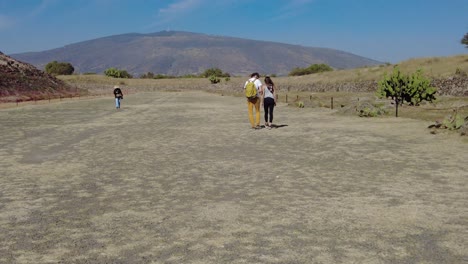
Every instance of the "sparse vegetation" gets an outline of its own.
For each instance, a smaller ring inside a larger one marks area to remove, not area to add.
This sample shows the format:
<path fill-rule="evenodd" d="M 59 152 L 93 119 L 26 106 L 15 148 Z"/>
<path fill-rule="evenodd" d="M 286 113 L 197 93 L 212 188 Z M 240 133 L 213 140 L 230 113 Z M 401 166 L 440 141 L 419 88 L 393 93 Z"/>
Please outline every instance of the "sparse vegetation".
<path fill-rule="evenodd" d="M 61 62 L 53 61 L 46 64 L 45 69 L 46 72 L 53 75 L 69 75 L 73 74 L 74 70 L 74 68 L 72 65 L 72 64 L 65 62 Z"/>
<path fill-rule="evenodd" d="M 208 77 L 210 78 L 209 79 L 212 84 L 215 84 L 220 82 L 220 77 L 219 79 L 216 75 L 212 75 Z"/>
<path fill-rule="evenodd" d="M 148 72 L 144 74 L 140 75 L 140 79 L 174 79 L 195 78 L 207 78 L 209 79 L 211 83 L 218 83 L 222 80 L 220 79 L 223 78 L 228 82 L 230 78 L 231 77 L 229 73 L 226 73 L 221 70 L 217 68 L 211 68 L 206 70 L 202 73 L 198 75 L 194 74 L 188 74 L 180 76 L 167 75 L 163 74 L 155 74 L 152 72 Z"/>
<path fill-rule="evenodd" d="M 304 108 L 305 104 L 304 106 L 304 102 L 300 101 L 298 101 L 297 103 L 296 101 L 296 106 L 299 108 Z"/>
<path fill-rule="evenodd" d="M 427 127 L 433 129 L 431 133 L 436 134 L 435 129 L 440 129 L 455 130 L 460 132 L 460 134 L 464 136 L 468 134 L 468 115 L 464 115 L 460 113 L 458 109 L 454 109 L 452 114 L 451 114 L 447 116 L 440 122 L 441 121 L 436 121 L 436 123 Z"/>
<path fill-rule="evenodd" d="M 168 75 L 160 74 L 158 74 L 154 76 L 154 79 L 174 79 L 178 78 L 176 76 Z"/>
<path fill-rule="evenodd" d="M 134 77 L 133 76 L 129 74 L 126 70 L 120 70 L 112 67 L 107 69 L 104 72 L 105 75 L 109 77 L 118 78 L 126 78 L 130 79 Z"/>
<path fill-rule="evenodd" d="M 228 73 L 223 72 L 221 69 L 217 68 L 212 68 L 205 70 L 201 75 L 200 73 L 200 77 L 204 78 L 208 78 L 212 84 L 215 84 L 220 82 L 222 80 L 219 78 L 226 78 L 226 81 L 228 81 L 230 77 L 230 74 Z"/>
<path fill-rule="evenodd" d="M 357 112 L 360 117 L 375 117 L 387 114 L 388 111 L 386 110 L 384 105 L 382 104 L 365 102 L 363 103 L 358 105 L 356 109 Z"/>
<path fill-rule="evenodd" d="M 467 73 L 459 68 L 457 68 L 455 72 L 455 75 L 463 77 L 467 77 L 468 76 Z"/>
<path fill-rule="evenodd" d="M 212 68 L 205 70 L 201 75 L 200 73 L 200 77 L 205 78 L 211 78 L 211 76 L 220 77 L 230 77 L 230 74 L 228 73 L 223 72 L 221 69 L 217 68 Z"/>
<path fill-rule="evenodd" d="M 454 114 L 447 117 L 443 120 L 442 124 L 444 128 L 451 130 L 457 130 L 461 128 L 464 125 L 465 121 L 468 117 L 465 117 L 465 118 L 457 113 L 457 111 L 455 111 Z"/>
<path fill-rule="evenodd" d="M 146 73 L 141 75 L 140 78 L 143 79 L 153 79 L 155 77 L 154 73 L 150 72 L 148 72 Z"/>
<path fill-rule="evenodd" d="M 293 69 L 289 74 L 289 76 L 299 76 L 322 72 L 333 71 L 333 69 L 329 66 L 325 64 L 314 64 L 306 68 L 300 68 L 298 67 Z"/>

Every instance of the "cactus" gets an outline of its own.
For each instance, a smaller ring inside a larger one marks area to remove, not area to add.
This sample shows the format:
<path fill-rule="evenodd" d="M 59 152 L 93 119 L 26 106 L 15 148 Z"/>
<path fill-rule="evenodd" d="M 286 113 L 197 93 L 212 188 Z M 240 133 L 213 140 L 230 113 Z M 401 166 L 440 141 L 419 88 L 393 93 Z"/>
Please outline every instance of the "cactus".
<path fill-rule="evenodd" d="M 458 113 L 458 109 L 455 109 L 452 114 L 448 116 L 442 121 L 442 126 L 440 127 L 450 130 L 457 130 L 463 127 L 468 121 L 468 116 L 466 117 L 464 117 Z"/>

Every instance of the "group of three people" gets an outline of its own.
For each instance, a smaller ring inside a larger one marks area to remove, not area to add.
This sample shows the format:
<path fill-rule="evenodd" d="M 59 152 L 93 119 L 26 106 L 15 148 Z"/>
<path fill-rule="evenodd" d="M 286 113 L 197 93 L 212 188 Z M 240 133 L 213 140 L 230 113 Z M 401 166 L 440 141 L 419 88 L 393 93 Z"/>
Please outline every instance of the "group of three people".
<path fill-rule="evenodd" d="M 269 76 L 266 76 L 264 80 L 265 84 L 264 86 L 259 79 L 260 77 L 259 73 L 256 72 L 251 74 L 251 78 L 244 84 L 244 89 L 246 89 L 248 83 L 253 82 L 257 90 L 257 96 L 252 99 L 247 99 L 249 119 L 252 129 L 257 129 L 261 128 L 260 123 L 260 106 L 263 105 L 264 109 L 264 113 L 265 127 L 270 129 L 272 128 L 273 114 L 274 107 L 276 106 L 276 102 L 277 98 L 275 85 Z M 254 119 L 253 110 L 255 107 L 255 121 Z"/>
<path fill-rule="evenodd" d="M 276 88 L 273 82 L 269 76 L 265 77 L 265 85 L 262 85 L 261 81 L 259 80 L 260 76 L 257 72 L 251 74 L 251 78 L 244 84 L 244 90 L 249 82 L 253 82 L 257 91 L 257 95 L 252 99 L 247 99 L 248 110 L 249 116 L 249 120 L 252 128 L 257 129 L 261 128 L 260 123 L 260 105 L 262 104 L 264 108 L 264 113 L 265 127 L 272 129 L 273 114 L 273 110 L 276 105 Z M 120 102 L 123 98 L 123 94 L 119 86 L 114 86 L 115 105 L 117 109 L 120 109 Z M 254 122 L 253 110 L 255 107 L 255 111 L 256 117 Z"/>

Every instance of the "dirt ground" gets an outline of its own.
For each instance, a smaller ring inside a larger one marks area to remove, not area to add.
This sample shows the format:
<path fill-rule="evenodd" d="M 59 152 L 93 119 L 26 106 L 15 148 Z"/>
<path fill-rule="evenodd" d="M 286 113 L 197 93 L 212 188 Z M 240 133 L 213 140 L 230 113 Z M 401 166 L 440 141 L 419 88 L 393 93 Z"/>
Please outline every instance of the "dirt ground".
<path fill-rule="evenodd" d="M 431 135 L 426 127 L 431 123 L 401 118 L 369 119 L 337 116 L 332 110 L 302 109 L 279 105 L 275 110 L 274 122 L 278 128 L 250 130 L 245 99 L 197 92 L 153 92 L 127 96 L 122 102 L 122 109 L 115 110 L 112 97 L 0 109 L 0 263 L 439 263 L 468 263 L 468 144 L 457 136 Z"/>

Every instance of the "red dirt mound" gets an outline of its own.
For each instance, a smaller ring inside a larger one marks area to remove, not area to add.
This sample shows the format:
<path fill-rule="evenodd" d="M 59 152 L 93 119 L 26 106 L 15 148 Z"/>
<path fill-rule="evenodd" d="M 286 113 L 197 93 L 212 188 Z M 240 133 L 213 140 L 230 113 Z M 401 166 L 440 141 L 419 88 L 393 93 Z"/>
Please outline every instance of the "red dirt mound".
<path fill-rule="evenodd" d="M 66 97 L 76 95 L 82 91 L 67 84 L 51 75 L 39 70 L 30 64 L 18 61 L 0 52 L 0 102 L 28 101 L 33 100 L 38 100 L 52 98 Z"/>

